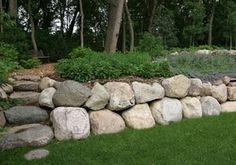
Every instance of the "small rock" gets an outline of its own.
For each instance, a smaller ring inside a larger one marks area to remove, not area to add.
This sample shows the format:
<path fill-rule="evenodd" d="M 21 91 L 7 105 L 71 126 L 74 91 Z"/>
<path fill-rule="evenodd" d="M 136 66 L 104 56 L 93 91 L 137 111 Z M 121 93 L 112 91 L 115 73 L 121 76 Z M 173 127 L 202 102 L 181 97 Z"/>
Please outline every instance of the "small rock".
<path fill-rule="evenodd" d="M 116 113 L 113 112 L 109 110 L 102 110 L 100 111 L 94 111 L 89 114 L 91 127 L 93 133 L 96 134 L 107 134 L 116 133 L 121 131 L 125 129 L 125 123 L 121 116 Z"/>
<path fill-rule="evenodd" d="M 230 102 L 226 102 L 222 104 L 221 105 L 221 112 L 236 112 L 236 101 L 228 101 Z"/>
<path fill-rule="evenodd" d="M 126 109 L 135 105 L 135 101 L 134 94 L 129 84 L 121 82 L 109 82 L 104 85 L 104 86 L 110 95 L 110 101 L 109 99 L 108 109 L 115 111 L 118 111 Z"/>
<path fill-rule="evenodd" d="M 177 99 L 165 98 L 161 100 L 153 102 L 150 106 L 152 114 L 156 122 L 163 125 L 167 125 L 171 122 L 175 122 L 183 120 L 182 119 L 182 105 L 180 101 Z"/>
<path fill-rule="evenodd" d="M 0 127 L 4 127 L 6 123 L 6 119 L 5 118 L 4 113 L 0 108 Z"/>
<path fill-rule="evenodd" d="M 212 116 L 219 115 L 221 110 L 221 106 L 218 101 L 214 98 L 210 96 L 205 96 L 207 97 L 203 97 L 200 99 L 202 106 L 203 116 Z"/>
<path fill-rule="evenodd" d="M 135 100 L 137 104 L 142 103 L 146 103 L 154 100 L 161 99 L 164 97 L 165 93 L 164 89 L 160 84 L 156 83 L 155 83 L 152 85 L 142 83 L 138 82 L 133 82 L 132 85 L 133 91 L 134 89 Z"/>
<path fill-rule="evenodd" d="M 187 98 L 183 98 L 181 101 L 183 109 L 183 113 L 184 117 L 189 119 L 194 118 L 198 118 L 202 117 L 202 110 L 201 103 L 198 98 L 192 97 L 185 97 Z"/>
<path fill-rule="evenodd" d="M 122 113 L 122 117 L 123 117 L 128 127 L 135 129 L 143 129 L 150 128 L 155 126 L 155 121 L 152 115 L 149 107 L 148 104 L 139 104 Z"/>
<path fill-rule="evenodd" d="M 60 140 L 77 139 L 83 139 L 87 138 L 90 134 L 90 127 L 89 116 L 86 110 L 82 108 L 70 107 L 58 107 L 51 112 L 51 120 L 53 124 L 55 135 L 56 139 Z"/>
<path fill-rule="evenodd" d="M 234 87 L 227 87 L 228 99 L 228 100 L 232 101 L 236 101 L 236 86 Z"/>
<path fill-rule="evenodd" d="M 52 99 L 54 94 L 55 94 L 56 91 L 57 90 L 51 87 L 49 88 L 47 88 L 42 91 L 39 97 L 39 105 L 44 107 L 53 108 L 54 108 L 53 100 Z"/>
<path fill-rule="evenodd" d="M 5 91 L 0 87 L 0 99 L 7 99 L 8 97 Z"/>
<path fill-rule="evenodd" d="M 43 146 L 48 144 L 53 138 L 54 137 L 52 129 L 50 127 L 43 125 L 38 125 L 40 126 L 30 128 L 21 132 L 15 134 L 11 134 L 3 136 L 0 140 L 0 149 L 2 150 L 13 149 L 18 147 L 29 146 L 35 146 L 33 147 L 39 146 Z"/>
<path fill-rule="evenodd" d="M 230 77 L 226 76 L 224 76 L 222 80 L 223 80 L 224 84 L 227 85 L 230 83 L 231 79 Z"/>
<path fill-rule="evenodd" d="M 195 53 L 195 55 L 203 56 L 206 55 L 211 55 L 212 53 L 212 51 L 211 50 L 203 49 L 201 50 L 197 50 Z"/>
<path fill-rule="evenodd" d="M 13 91 L 13 86 L 9 84 L 2 84 L 1 87 L 7 94 L 11 94 Z"/>
<path fill-rule="evenodd" d="M 36 149 L 34 150 L 33 150 L 29 152 L 24 155 L 25 159 L 28 160 L 41 159 L 47 157 L 49 155 L 49 151 L 45 149 Z"/>
<path fill-rule="evenodd" d="M 189 79 L 191 80 L 191 84 L 188 95 L 191 96 L 200 96 L 202 91 L 202 81 L 200 79 L 196 78 L 191 78 L 193 79 Z"/>
<path fill-rule="evenodd" d="M 10 96 L 11 99 L 19 99 L 23 100 L 26 105 L 37 105 L 38 103 L 40 93 L 34 92 L 13 92 Z"/>
<path fill-rule="evenodd" d="M 16 81 L 13 86 L 15 92 L 16 91 L 33 91 L 37 92 L 39 89 L 39 84 L 38 82 L 26 81 Z"/>
<path fill-rule="evenodd" d="M 188 93 L 191 85 L 191 81 L 185 76 L 183 75 L 179 75 L 171 78 L 166 79 L 162 81 L 162 86 L 164 87 L 166 96 L 176 98 L 182 98 L 186 96 L 187 96 Z"/>
<path fill-rule="evenodd" d="M 212 96 L 212 85 L 209 81 L 208 83 L 203 83 L 202 85 L 202 89 L 201 96 Z"/>
<path fill-rule="evenodd" d="M 213 86 L 212 89 L 212 97 L 216 98 L 220 103 L 226 102 L 227 98 L 227 88 L 225 84 L 224 84 L 217 86 Z"/>
<path fill-rule="evenodd" d="M 106 90 L 104 86 L 100 85 L 99 83 L 95 83 L 95 84 L 91 92 L 92 92 L 92 95 L 85 104 L 85 106 L 92 110 L 98 110 L 102 109 L 108 104 L 109 98 L 109 94 Z"/>
<path fill-rule="evenodd" d="M 54 85 L 56 82 L 56 81 L 48 77 L 43 77 L 45 78 L 42 78 L 39 84 L 39 85 L 40 90 L 43 90 L 50 87 L 54 87 Z"/>
<path fill-rule="evenodd" d="M 53 97 L 53 102 L 56 107 L 64 106 L 67 107 L 78 107 L 82 105 L 88 100 L 89 96 L 91 96 L 91 90 L 87 87 L 75 81 L 67 80 L 62 83 L 56 91 Z"/>
<path fill-rule="evenodd" d="M 4 111 L 5 115 L 6 118 L 9 124 L 26 124 L 37 123 L 42 122 L 48 119 L 48 115 L 47 111 L 42 109 L 38 107 L 32 106 L 18 106 L 14 107 L 9 109 L 10 110 Z"/>
<path fill-rule="evenodd" d="M 31 81 L 36 82 L 40 81 L 41 77 L 40 79 L 40 76 L 28 75 L 24 75 L 22 76 L 14 76 L 13 78 L 17 81 Z"/>

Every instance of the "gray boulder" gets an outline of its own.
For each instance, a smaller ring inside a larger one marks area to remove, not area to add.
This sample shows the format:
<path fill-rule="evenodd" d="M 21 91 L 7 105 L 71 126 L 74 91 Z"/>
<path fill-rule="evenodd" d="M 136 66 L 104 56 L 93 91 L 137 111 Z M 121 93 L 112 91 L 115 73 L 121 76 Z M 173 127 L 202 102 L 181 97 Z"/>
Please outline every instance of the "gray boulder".
<path fill-rule="evenodd" d="M 102 109 L 108 104 L 109 98 L 109 94 L 106 90 L 104 86 L 100 85 L 99 83 L 95 83 L 95 84 L 91 92 L 92 92 L 92 95 L 88 100 L 85 105 L 87 107 L 92 110 L 98 110 Z"/>
<path fill-rule="evenodd" d="M 78 107 L 82 105 L 88 100 L 89 96 L 91 96 L 91 90 L 87 87 L 75 81 L 67 80 L 61 84 L 55 93 L 53 97 L 53 102 L 56 107 L 64 106 L 65 107 Z"/>
<path fill-rule="evenodd" d="M 188 95 L 191 96 L 200 96 L 202 91 L 202 81 L 200 79 L 196 78 L 191 78 L 193 79 L 189 79 L 191 80 L 191 84 Z"/>
<path fill-rule="evenodd" d="M 2 150 L 13 149 L 19 147 L 27 146 L 31 146 L 35 147 L 47 145 L 53 138 L 54 137 L 52 129 L 50 127 L 43 125 L 38 125 L 40 126 L 30 128 L 21 132 L 15 134 L 11 134 L 4 136 L 0 139 L 0 149 Z"/>
<path fill-rule="evenodd" d="M 7 120 L 9 124 L 16 124 L 20 125 L 21 124 L 25 124 L 36 123 L 43 122 L 48 119 L 48 115 L 47 111 L 42 109 L 38 107 L 32 106 L 18 106 L 11 108 L 4 112 Z"/>
<path fill-rule="evenodd" d="M 133 107 L 122 113 L 122 116 L 125 121 L 127 126 L 134 129 L 143 129 L 150 128 L 155 126 L 155 121 L 153 117 L 150 109 L 148 105 L 149 104 L 138 104 Z"/>
<path fill-rule="evenodd" d="M 186 97 L 185 99 L 184 97 L 181 101 L 183 109 L 183 114 L 185 118 L 190 118 L 188 119 L 194 118 L 198 118 L 202 117 L 202 110 L 201 103 L 198 98 L 192 97 Z"/>
<path fill-rule="evenodd" d="M 161 99 L 165 96 L 165 92 L 163 87 L 160 84 L 156 83 L 155 83 L 152 85 L 147 84 L 138 82 L 133 82 L 132 85 L 133 91 L 134 89 L 135 100 L 137 104 L 142 103 L 144 103 L 159 99 Z"/>
<path fill-rule="evenodd" d="M 33 150 L 29 152 L 24 155 L 25 159 L 28 160 L 41 159 L 47 157 L 49 155 L 49 151 L 45 149 L 36 149 L 34 150 Z"/>
<path fill-rule="evenodd" d="M 17 75 L 13 77 L 16 81 L 31 81 L 36 82 L 40 81 L 41 77 L 40 79 L 40 76 L 28 75 Z"/>
<path fill-rule="evenodd" d="M 6 120 L 4 114 L 4 113 L 1 109 L 0 107 L 0 128 L 5 126 L 6 122 Z"/>
<path fill-rule="evenodd" d="M 14 91 L 33 91 L 38 92 L 39 88 L 39 84 L 38 82 L 26 81 L 16 81 L 15 83 L 14 81 L 13 89 L 14 87 Z"/>
<path fill-rule="evenodd" d="M 56 82 L 56 81 L 48 77 L 43 77 L 45 78 L 42 78 L 39 84 L 40 91 L 41 90 L 43 90 L 50 87 L 53 87 Z"/>
<path fill-rule="evenodd" d="M 121 131 L 125 129 L 125 123 L 121 116 L 118 114 L 109 110 L 102 110 L 98 111 L 94 111 L 89 114 L 91 127 L 93 133 L 96 134 L 107 134 L 116 133 Z"/>
<path fill-rule="evenodd" d="M 109 82 L 104 85 L 104 86 L 110 95 L 110 101 L 109 99 L 108 109 L 115 111 L 118 111 L 126 109 L 135 105 L 135 99 L 134 94 L 129 84 L 121 82 Z"/>
<path fill-rule="evenodd" d="M 221 103 L 226 102 L 227 98 L 227 88 L 225 84 L 222 84 L 218 86 L 213 86 L 212 89 L 212 97 L 216 98 L 218 101 L 219 102 Z"/>
<path fill-rule="evenodd" d="M 165 95 L 168 97 L 178 98 L 182 98 L 186 96 L 187 96 L 188 93 L 191 85 L 191 81 L 186 76 L 182 75 L 178 75 L 164 80 L 163 79 L 162 84 L 163 88 L 164 86 L 165 91 Z"/>
<path fill-rule="evenodd" d="M 221 110 L 221 106 L 218 101 L 214 98 L 210 96 L 205 96 L 207 97 L 203 97 L 200 99 L 202 106 L 203 116 L 215 116 L 220 114 Z"/>
<path fill-rule="evenodd" d="M 34 92 L 13 92 L 10 96 L 11 99 L 19 99 L 23 100 L 26 105 L 37 105 L 38 103 L 40 93 Z"/>
<path fill-rule="evenodd" d="M 42 91 L 39 97 L 39 105 L 44 107 L 53 108 L 54 108 L 53 100 L 52 100 L 54 93 L 55 95 L 56 89 L 51 87 L 49 88 L 47 88 Z"/>
<path fill-rule="evenodd" d="M 50 116 L 53 124 L 55 135 L 56 139 L 60 140 L 77 139 L 83 139 L 87 138 L 90 134 L 90 127 L 89 116 L 86 110 L 82 108 L 70 107 L 58 107 L 52 111 Z"/>

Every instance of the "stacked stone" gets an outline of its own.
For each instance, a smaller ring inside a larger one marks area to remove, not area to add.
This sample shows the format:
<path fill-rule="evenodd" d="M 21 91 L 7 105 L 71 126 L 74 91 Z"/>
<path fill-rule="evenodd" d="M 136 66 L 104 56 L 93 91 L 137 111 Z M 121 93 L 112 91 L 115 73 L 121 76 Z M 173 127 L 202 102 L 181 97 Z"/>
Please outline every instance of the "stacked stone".
<path fill-rule="evenodd" d="M 31 101 L 27 102 L 28 106 L 17 106 L 0 113 L 0 124 L 5 115 L 8 124 L 13 125 L 18 125 L 18 127 L 13 127 L 0 141 L 0 148 L 7 149 L 23 146 L 39 146 L 47 144 L 52 140 L 55 135 L 56 140 L 79 139 L 86 139 L 91 133 L 96 134 L 108 134 L 120 132 L 127 127 L 135 129 L 153 128 L 156 124 L 167 125 L 173 122 L 178 122 L 185 118 L 189 119 L 218 115 L 223 112 L 236 112 L 236 84 L 232 82 L 230 78 L 226 77 L 221 81 L 213 84 L 209 83 L 204 83 L 199 79 L 190 79 L 182 75 L 178 75 L 164 80 L 160 83 L 149 84 L 137 82 L 130 84 L 122 82 L 109 82 L 103 85 L 95 83 L 92 89 L 89 88 L 77 82 L 69 80 L 62 82 L 58 82 L 47 77 L 40 79 L 40 81 L 33 81 L 16 79 L 15 85 L 13 85 L 14 91 L 10 96 L 11 99 L 14 93 L 27 92 L 35 92 L 38 96 L 36 102 Z M 26 101 L 31 99 L 33 96 L 29 98 L 19 97 Z M 51 124 L 52 128 L 47 126 Z"/>

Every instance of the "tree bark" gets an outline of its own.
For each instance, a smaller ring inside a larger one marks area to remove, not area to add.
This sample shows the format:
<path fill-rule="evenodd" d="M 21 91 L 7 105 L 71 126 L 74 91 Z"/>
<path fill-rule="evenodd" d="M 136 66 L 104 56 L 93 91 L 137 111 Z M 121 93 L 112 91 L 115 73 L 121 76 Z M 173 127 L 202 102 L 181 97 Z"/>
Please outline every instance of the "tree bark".
<path fill-rule="evenodd" d="M 1 18 L 0 23 L 0 33 L 3 33 L 3 25 L 2 24 L 3 20 L 1 16 L 0 20 Z M 0 13 L 4 12 L 3 11 L 3 4 L 2 0 L 0 0 Z"/>
<path fill-rule="evenodd" d="M 214 19 L 215 13 L 215 8 L 216 4 L 215 0 L 214 0 L 211 13 L 209 22 L 209 26 L 208 39 L 208 45 L 211 46 L 212 46 L 212 32 Z"/>
<path fill-rule="evenodd" d="M 233 38 L 231 33 L 230 35 L 230 50 L 232 50 L 233 46 Z"/>
<path fill-rule="evenodd" d="M 131 17 L 131 15 L 128 8 L 128 4 L 127 3 L 129 2 L 125 2 L 125 8 L 129 24 L 130 38 L 130 52 L 133 52 L 134 48 L 134 32 L 133 25 Z"/>
<path fill-rule="evenodd" d="M 152 31 L 153 21 L 155 16 L 157 5 L 157 0 L 153 0 L 153 3 L 151 13 L 149 20 L 148 31 L 149 32 L 151 33 Z"/>
<path fill-rule="evenodd" d="M 122 42 L 122 52 L 125 53 L 126 51 L 126 16 L 125 11 L 123 11 L 123 15 L 122 18 L 123 16 L 122 25 L 123 29 L 122 30 L 123 35 Z"/>
<path fill-rule="evenodd" d="M 9 13 L 12 18 L 16 21 L 17 17 L 17 0 L 9 0 Z"/>
<path fill-rule="evenodd" d="M 112 53 L 116 52 L 117 45 L 119 34 L 121 21 L 122 19 L 122 13 L 125 0 L 109 0 L 110 5 L 109 3 L 110 9 L 109 10 L 108 27 L 106 36 L 105 47 L 105 51 L 108 53 Z"/>
<path fill-rule="evenodd" d="M 70 24 L 69 29 L 67 33 L 67 36 L 70 37 L 72 36 L 74 28 L 76 21 L 77 16 L 80 9 L 80 3 L 78 3 L 73 16 L 72 20 Z"/>
<path fill-rule="evenodd" d="M 32 12 L 32 6 L 31 2 L 32 4 L 31 0 L 28 0 L 28 10 L 30 19 L 31 29 L 31 39 L 33 47 L 33 56 L 37 56 L 38 54 L 38 49 L 35 37 L 35 26 L 33 17 Z"/>
<path fill-rule="evenodd" d="M 80 14 L 81 18 L 80 29 L 80 34 L 81 46 L 83 49 L 84 45 L 84 18 L 83 5 L 82 0 L 78 1 L 80 2 Z"/>

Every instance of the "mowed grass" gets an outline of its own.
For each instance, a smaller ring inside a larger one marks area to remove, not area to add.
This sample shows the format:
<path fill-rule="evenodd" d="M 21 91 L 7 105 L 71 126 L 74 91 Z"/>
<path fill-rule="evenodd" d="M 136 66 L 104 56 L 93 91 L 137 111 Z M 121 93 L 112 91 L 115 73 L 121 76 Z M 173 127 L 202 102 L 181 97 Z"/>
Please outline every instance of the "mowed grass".
<path fill-rule="evenodd" d="M 50 155 L 46 158 L 41 160 L 25 161 L 23 155 L 34 148 L 20 148 L 8 151 L 0 152 L 0 165 L 16 164 L 21 165 L 27 164 L 58 165 L 64 164 L 87 165 L 111 165 L 115 164 L 120 165 L 126 164 L 131 165 L 173 164 L 186 165 L 202 164 L 211 165 L 236 164 L 236 113 L 229 113 L 214 117 L 210 117 L 190 120 L 186 120 L 166 126 L 156 126 L 155 128 L 144 130 L 134 130 L 128 129 L 120 133 L 111 135 L 91 136 L 88 139 L 80 141 L 67 141 L 61 142 L 55 141 L 44 148 L 48 149 L 50 151 Z"/>

